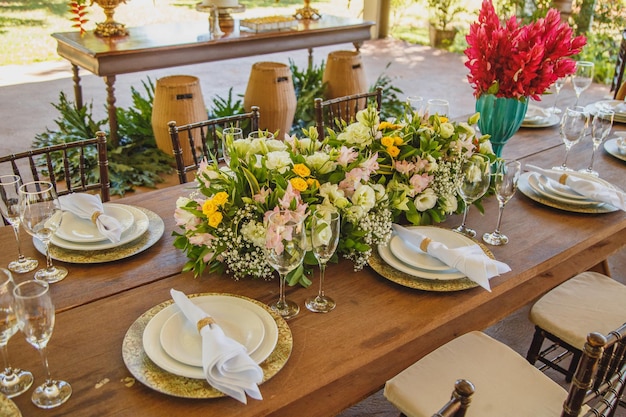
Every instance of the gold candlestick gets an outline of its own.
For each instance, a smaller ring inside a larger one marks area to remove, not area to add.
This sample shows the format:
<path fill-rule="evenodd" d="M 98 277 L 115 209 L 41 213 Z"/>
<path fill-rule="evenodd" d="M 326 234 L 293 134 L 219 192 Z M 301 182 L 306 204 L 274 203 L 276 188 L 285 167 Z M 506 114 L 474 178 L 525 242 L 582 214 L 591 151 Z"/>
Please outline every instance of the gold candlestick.
<path fill-rule="evenodd" d="M 304 7 L 297 10 L 293 16 L 300 20 L 316 20 L 322 17 L 321 16 L 318 10 L 314 8 L 310 7 L 310 0 L 304 0 Z"/>
<path fill-rule="evenodd" d="M 102 8 L 105 14 L 106 18 L 104 22 L 98 23 L 94 32 L 98 36 L 104 37 L 123 36 L 128 36 L 128 31 L 124 24 L 116 22 L 113 18 L 116 7 L 122 3 L 126 3 L 126 0 L 92 0 L 91 4 L 96 3 Z"/>

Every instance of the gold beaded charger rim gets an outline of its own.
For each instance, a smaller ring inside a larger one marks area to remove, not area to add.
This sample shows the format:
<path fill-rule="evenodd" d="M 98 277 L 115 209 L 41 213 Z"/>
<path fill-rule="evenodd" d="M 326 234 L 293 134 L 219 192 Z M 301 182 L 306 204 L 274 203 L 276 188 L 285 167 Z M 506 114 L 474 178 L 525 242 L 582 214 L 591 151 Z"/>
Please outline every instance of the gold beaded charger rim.
<path fill-rule="evenodd" d="M 127 258 L 139 253 L 153 246 L 163 235 L 165 228 L 163 220 L 155 213 L 150 210 L 137 206 L 130 206 L 145 213 L 148 218 L 149 223 L 146 232 L 136 239 L 126 244 L 118 246 L 113 248 L 100 250 L 87 250 L 83 251 L 61 248 L 52 244 L 50 246 L 50 254 L 53 259 L 64 262 L 79 264 L 105 263 Z M 45 248 L 42 242 L 37 239 L 33 239 L 35 246 L 41 253 L 45 253 Z"/>
<path fill-rule="evenodd" d="M 136 379 L 151 389 L 171 396 L 194 399 L 202 399 L 219 398 L 227 395 L 209 385 L 205 379 L 195 379 L 176 375 L 162 369 L 149 359 L 143 348 L 143 332 L 149 321 L 160 311 L 173 303 L 173 300 L 168 300 L 153 307 L 144 313 L 131 325 L 124 338 L 122 346 L 122 354 L 124 362 L 127 368 Z M 190 295 L 190 298 L 215 295 L 237 297 L 255 304 L 265 309 L 276 322 L 278 329 L 278 341 L 274 349 L 267 359 L 260 364 L 264 374 L 263 383 L 274 376 L 283 368 L 290 356 L 293 346 L 293 339 L 291 331 L 286 321 L 275 312 L 267 305 L 261 302 L 241 295 L 221 293 L 199 293 Z"/>
<path fill-rule="evenodd" d="M 22 415 L 19 409 L 15 403 L 10 399 L 4 395 L 0 393 L 0 416 L 7 417 L 21 417 Z"/>
<path fill-rule="evenodd" d="M 594 214 L 602 214 L 616 211 L 619 209 L 607 204 L 602 204 L 590 206 L 583 206 L 572 204 L 568 204 L 549 199 L 539 195 L 539 194 L 532 189 L 528 183 L 528 177 L 533 173 L 527 172 L 520 176 L 518 183 L 518 188 L 525 196 L 534 201 L 546 206 L 570 212 Z"/>
<path fill-rule="evenodd" d="M 464 290 L 474 288 L 480 285 L 466 277 L 452 280 L 443 280 L 420 278 L 395 269 L 384 261 L 379 254 L 377 247 L 374 247 L 368 261 L 371 268 L 381 276 L 395 283 L 409 288 L 437 292 L 448 292 Z M 478 245 L 489 258 L 495 259 L 493 253 L 483 244 L 474 239 L 467 237 Z"/>

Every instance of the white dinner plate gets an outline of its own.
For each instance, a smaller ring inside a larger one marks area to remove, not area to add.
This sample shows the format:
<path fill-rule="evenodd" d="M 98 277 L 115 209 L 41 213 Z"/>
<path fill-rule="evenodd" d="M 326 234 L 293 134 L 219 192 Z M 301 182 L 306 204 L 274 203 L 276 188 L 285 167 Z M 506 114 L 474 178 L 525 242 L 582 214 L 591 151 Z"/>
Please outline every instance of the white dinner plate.
<path fill-rule="evenodd" d="M 438 259 L 407 243 L 399 235 L 394 235 L 389 242 L 389 248 L 392 254 L 399 260 L 412 267 L 427 271 L 434 271 L 459 272 L 455 269 L 450 267 Z M 451 230 L 435 227 L 418 227 L 420 233 L 434 241 L 445 244 L 449 248 L 456 248 L 473 244 L 473 242 L 464 239 L 462 235 Z"/>
<path fill-rule="evenodd" d="M 608 140 L 604 142 L 604 148 L 608 153 L 617 158 L 621 160 L 626 161 L 626 154 L 622 154 L 619 150 L 617 144 L 617 138 L 613 138 Z"/>
<path fill-rule="evenodd" d="M 79 243 L 66 240 L 54 235 L 51 240 L 52 244 L 61 248 L 80 251 L 87 251 L 108 249 L 123 245 L 136 239 L 143 235 L 148 228 L 149 222 L 148 216 L 142 211 L 132 206 L 117 204 L 131 213 L 134 219 L 133 223 L 126 231 L 122 233 L 120 241 L 116 243 L 109 241 L 92 242 L 92 243 L 83 242 Z"/>
<path fill-rule="evenodd" d="M 96 225 L 89 219 L 83 219 L 71 212 L 65 210 L 61 224 L 56 232 L 56 236 L 62 239 L 73 242 L 82 243 L 87 243 L 100 242 L 104 240 L 108 240 L 108 238 L 101 234 Z M 124 206 L 117 204 L 111 204 L 107 203 L 103 205 L 104 210 L 104 214 L 112 217 L 119 221 L 122 233 L 131 227 L 134 221 L 134 216 Z"/>
<path fill-rule="evenodd" d="M 552 115 L 545 117 L 535 117 L 528 119 L 524 119 L 521 125 L 522 127 L 531 128 L 540 128 L 551 127 L 557 125 L 561 120 L 558 115 Z"/>
<path fill-rule="evenodd" d="M 595 201 L 587 199 L 586 200 L 572 199 L 560 196 L 551 192 L 547 190 L 540 184 L 539 179 L 540 174 L 536 173 L 531 173 L 528 178 L 528 184 L 532 190 L 536 192 L 540 195 L 546 198 L 562 203 L 574 206 L 586 207 L 591 206 L 597 206 L 603 204 L 602 202 Z M 572 172 L 567 174 L 573 174 Z"/>
<path fill-rule="evenodd" d="M 215 320 L 216 324 L 224 331 L 225 335 L 237 341 L 246 347 L 248 354 L 252 354 L 261 345 L 265 331 L 264 325 L 259 316 L 246 305 L 233 305 L 229 299 L 225 300 L 206 299 L 194 302 Z M 191 323 L 180 310 L 171 316 L 164 324 L 160 333 L 160 342 L 162 347 L 169 356 L 185 364 L 202 368 L 202 340 L 195 323 Z"/>
<path fill-rule="evenodd" d="M 205 379 L 202 368 L 185 364 L 178 361 L 169 356 L 162 347 L 160 343 L 160 335 L 162 327 L 169 318 L 179 310 L 173 303 L 159 312 L 149 321 L 144 330 L 142 341 L 145 353 L 155 364 L 164 370 L 173 374 L 190 378 L 199 379 Z M 255 362 L 260 363 L 264 361 L 273 351 L 278 341 L 278 328 L 275 321 L 269 313 L 261 307 L 254 304 L 246 300 L 225 295 L 211 295 L 190 298 L 195 304 L 205 299 L 214 300 L 226 300 L 234 305 L 244 305 L 250 309 L 258 315 L 263 323 L 265 333 L 261 344 L 250 356 Z"/>
<path fill-rule="evenodd" d="M 626 102 L 618 100 L 603 100 L 586 106 L 585 110 L 592 115 L 594 115 L 597 108 L 602 107 L 615 111 L 614 121 L 621 123 L 626 123 Z"/>

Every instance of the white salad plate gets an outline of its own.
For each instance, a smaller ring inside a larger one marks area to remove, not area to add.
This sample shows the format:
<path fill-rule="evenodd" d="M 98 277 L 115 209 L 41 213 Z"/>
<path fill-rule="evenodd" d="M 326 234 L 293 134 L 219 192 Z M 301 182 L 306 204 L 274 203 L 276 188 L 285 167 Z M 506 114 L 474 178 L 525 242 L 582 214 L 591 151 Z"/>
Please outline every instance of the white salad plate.
<path fill-rule="evenodd" d="M 603 108 L 615 111 L 614 121 L 621 123 L 626 123 L 626 102 L 622 100 L 603 100 L 586 106 L 585 110 L 593 116 L 598 108 Z"/>
<path fill-rule="evenodd" d="M 56 232 L 56 236 L 67 241 L 79 243 L 87 243 L 100 242 L 104 240 L 108 240 L 108 238 L 101 234 L 96 225 L 89 219 L 83 219 L 71 212 L 67 211 L 63 213 L 62 222 Z M 134 217 L 132 213 L 123 206 L 118 204 L 103 204 L 104 214 L 112 217 L 120 222 L 122 233 L 130 228 L 134 221 Z"/>
<path fill-rule="evenodd" d="M 617 142 L 619 138 L 614 138 L 608 140 L 604 142 L 604 149 L 610 154 L 615 157 L 624 161 L 626 161 L 626 153 L 621 153 L 618 147 L 618 146 Z"/>
<path fill-rule="evenodd" d="M 562 196 L 554 193 L 550 191 L 542 186 L 539 180 L 540 174 L 535 173 L 531 173 L 528 178 L 528 184 L 533 191 L 544 197 L 558 202 L 582 207 L 591 206 L 596 206 L 604 203 L 587 199 L 574 199 Z"/>
<path fill-rule="evenodd" d="M 61 248 L 80 251 L 87 251 L 108 249 L 123 245 L 132 241 L 143 235 L 148 228 L 149 222 L 148 216 L 142 211 L 135 207 L 126 205 L 116 204 L 107 204 L 110 206 L 118 206 L 129 212 L 133 216 L 133 221 L 130 227 L 122 233 L 120 241 L 115 243 L 108 240 L 95 242 L 75 242 L 63 239 L 56 235 L 52 236 L 51 243 Z"/>
<path fill-rule="evenodd" d="M 538 182 L 543 188 L 545 190 L 553 194 L 561 196 L 568 199 L 575 200 L 589 200 L 588 198 L 578 193 L 569 187 L 552 180 L 551 180 L 543 175 L 539 175 L 537 178 Z"/>
<path fill-rule="evenodd" d="M 246 305 L 234 305 L 229 299 L 221 300 L 214 300 L 206 299 L 195 303 L 214 319 L 227 336 L 241 343 L 247 350 L 248 354 L 254 353 L 259 347 L 263 340 L 265 329 L 260 317 Z M 195 323 L 191 323 L 182 312 L 178 311 L 165 321 L 160 333 L 160 342 L 163 349 L 169 356 L 185 364 L 202 368 L 202 340 Z"/>
<path fill-rule="evenodd" d="M 162 310 L 151 319 L 146 326 L 143 333 L 142 342 L 145 353 L 155 364 L 164 370 L 176 375 L 196 379 L 205 379 L 202 367 L 189 365 L 181 362 L 168 355 L 161 345 L 161 331 L 168 319 L 180 311 L 177 306 L 173 303 Z M 230 303 L 233 309 L 240 307 L 247 308 L 256 314 L 263 323 L 264 331 L 263 339 L 260 345 L 250 356 L 256 363 L 261 363 L 272 353 L 278 341 L 278 327 L 272 316 L 262 307 L 241 298 L 224 295 L 209 295 L 190 298 L 195 304 L 217 302 Z"/>
<path fill-rule="evenodd" d="M 524 119 L 521 125 L 522 127 L 531 128 L 540 128 L 551 127 L 557 125 L 561 120 L 558 115 L 551 115 L 544 117 L 535 117 Z"/>

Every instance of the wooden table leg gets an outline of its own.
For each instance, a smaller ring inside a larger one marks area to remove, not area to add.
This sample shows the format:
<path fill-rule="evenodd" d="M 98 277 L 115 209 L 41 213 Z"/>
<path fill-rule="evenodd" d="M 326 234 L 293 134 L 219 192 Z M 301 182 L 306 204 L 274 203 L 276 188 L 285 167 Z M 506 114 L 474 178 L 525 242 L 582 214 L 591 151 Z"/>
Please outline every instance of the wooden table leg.
<path fill-rule="evenodd" d="M 73 75 L 72 79 L 74 83 L 74 88 L 75 100 L 77 108 L 82 108 L 83 106 L 82 88 L 80 84 L 81 79 L 79 73 L 79 68 L 76 64 L 72 64 L 72 71 Z"/>
<path fill-rule="evenodd" d="M 104 79 L 106 84 L 107 98 L 107 107 L 109 119 L 109 123 L 110 129 L 109 139 L 113 145 L 117 145 L 118 141 L 118 123 L 116 114 L 115 97 L 115 89 L 114 85 L 117 76 L 113 75 L 111 76 L 105 76 Z"/>

